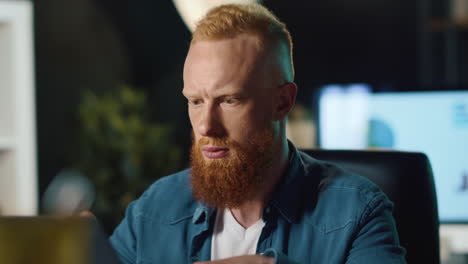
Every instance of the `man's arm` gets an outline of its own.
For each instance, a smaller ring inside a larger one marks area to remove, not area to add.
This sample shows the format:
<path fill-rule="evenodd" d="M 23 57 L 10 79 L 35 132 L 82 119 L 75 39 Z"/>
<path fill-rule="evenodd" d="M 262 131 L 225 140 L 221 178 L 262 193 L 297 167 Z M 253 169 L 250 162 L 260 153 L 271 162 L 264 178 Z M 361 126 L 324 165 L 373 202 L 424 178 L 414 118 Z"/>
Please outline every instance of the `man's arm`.
<path fill-rule="evenodd" d="M 120 260 L 124 264 L 135 264 L 136 256 L 136 241 L 137 223 L 140 217 L 137 209 L 138 205 L 138 200 L 131 203 L 127 208 L 125 217 L 116 229 L 109 239 L 111 244 L 115 250 Z"/>
<path fill-rule="evenodd" d="M 393 204 L 381 193 L 377 195 L 368 203 L 359 223 L 356 236 L 352 243 L 351 249 L 347 258 L 346 263 L 352 264 L 363 263 L 406 263 L 405 257 L 406 251 L 399 244 L 399 239 L 392 213 Z"/>
<path fill-rule="evenodd" d="M 299 263 L 290 259 L 285 255 L 279 252 L 274 249 L 268 249 L 261 255 L 250 255 L 240 256 L 229 258 L 212 261 L 195 262 L 195 264 L 299 264 Z"/>
<path fill-rule="evenodd" d="M 212 261 L 207 261 L 197 262 L 193 264 L 273 264 L 275 263 L 273 258 L 267 257 L 260 255 L 247 255 L 243 256 L 233 257 L 229 258 Z"/>

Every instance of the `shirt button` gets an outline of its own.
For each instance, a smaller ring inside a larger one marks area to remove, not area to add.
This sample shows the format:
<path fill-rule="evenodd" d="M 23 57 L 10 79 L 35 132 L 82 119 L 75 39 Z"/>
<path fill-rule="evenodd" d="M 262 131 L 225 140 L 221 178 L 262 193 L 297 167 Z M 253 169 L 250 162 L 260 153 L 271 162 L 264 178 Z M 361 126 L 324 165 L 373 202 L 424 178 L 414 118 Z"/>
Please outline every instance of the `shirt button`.
<path fill-rule="evenodd" d="M 267 207 L 265 212 L 268 214 L 269 214 L 271 210 L 270 207 Z"/>

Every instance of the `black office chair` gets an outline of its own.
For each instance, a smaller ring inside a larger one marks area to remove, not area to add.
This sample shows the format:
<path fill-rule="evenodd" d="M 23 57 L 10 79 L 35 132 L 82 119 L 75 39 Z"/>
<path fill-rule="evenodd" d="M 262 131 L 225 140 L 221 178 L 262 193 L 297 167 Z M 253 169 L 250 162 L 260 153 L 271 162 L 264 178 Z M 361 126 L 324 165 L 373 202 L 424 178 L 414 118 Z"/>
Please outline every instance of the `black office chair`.
<path fill-rule="evenodd" d="M 419 153 L 388 151 L 362 151 L 340 150 L 301 150 L 315 158 L 336 164 L 347 170 L 368 178 L 380 187 L 394 203 L 394 216 L 399 234 L 401 245 L 407 249 L 407 263 L 440 263 L 439 242 L 439 225 L 436 194 L 431 166 L 426 154 Z"/>

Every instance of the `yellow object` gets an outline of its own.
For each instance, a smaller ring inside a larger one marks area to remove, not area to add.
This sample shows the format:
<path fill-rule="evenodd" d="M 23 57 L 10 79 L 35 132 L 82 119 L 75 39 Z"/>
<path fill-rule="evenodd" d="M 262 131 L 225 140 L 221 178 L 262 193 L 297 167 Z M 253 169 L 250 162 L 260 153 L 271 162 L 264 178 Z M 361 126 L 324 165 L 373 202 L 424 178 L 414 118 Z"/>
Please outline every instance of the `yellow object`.
<path fill-rule="evenodd" d="M 90 219 L 75 217 L 66 218 L 54 217 L 0 217 L 0 263 L 17 264 L 88 264 L 91 260 L 91 244 L 92 224 Z"/>

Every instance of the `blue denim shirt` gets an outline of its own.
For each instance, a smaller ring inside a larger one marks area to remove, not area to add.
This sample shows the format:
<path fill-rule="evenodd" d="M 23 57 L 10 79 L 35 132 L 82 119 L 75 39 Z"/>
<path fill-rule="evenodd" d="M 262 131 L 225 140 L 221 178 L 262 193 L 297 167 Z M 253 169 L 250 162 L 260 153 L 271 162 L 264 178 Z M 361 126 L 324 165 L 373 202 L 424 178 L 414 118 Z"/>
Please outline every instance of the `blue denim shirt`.
<path fill-rule="evenodd" d="M 384 194 L 372 183 L 368 180 L 352 174 L 330 164 L 314 159 L 291 146 L 292 153 L 289 165 L 281 182 L 272 199 L 264 209 L 262 217 L 266 224 L 262 231 L 257 246 L 257 253 L 275 257 L 277 264 L 296 263 L 405 263 L 405 250 L 399 246 L 399 242 L 392 214 L 392 204 Z M 158 263 L 181 264 L 211 259 L 211 242 L 216 210 L 198 202 L 193 199 L 190 184 L 190 170 L 185 170 L 156 181 L 140 198 L 129 205 L 124 219 L 109 239 L 123 263 L 154 264 Z"/>

